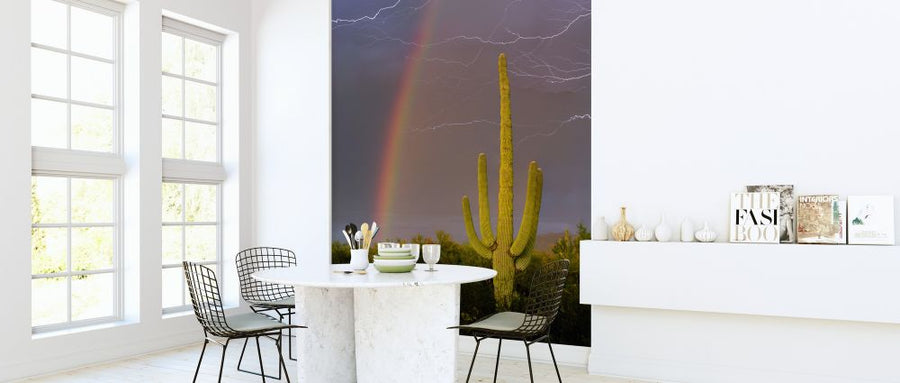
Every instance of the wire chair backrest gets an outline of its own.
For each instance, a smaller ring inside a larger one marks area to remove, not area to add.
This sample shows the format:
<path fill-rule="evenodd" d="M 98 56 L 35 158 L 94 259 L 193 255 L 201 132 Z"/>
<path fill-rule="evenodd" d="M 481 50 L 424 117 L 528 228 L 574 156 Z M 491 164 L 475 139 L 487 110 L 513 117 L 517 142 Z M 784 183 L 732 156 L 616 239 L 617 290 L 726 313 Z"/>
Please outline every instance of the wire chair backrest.
<path fill-rule="evenodd" d="M 215 272 L 207 266 L 187 261 L 183 262 L 184 273 L 196 318 L 207 333 L 217 336 L 227 336 L 234 332 L 227 324 L 218 284 Z"/>
<path fill-rule="evenodd" d="M 561 304 L 570 263 L 567 258 L 546 263 L 533 274 L 526 304 L 524 322 L 517 331 L 527 333 L 545 333 L 558 314 Z"/>
<path fill-rule="evenodd" d="M 245 249 L 237 254 L 236 263 L 239 280 L 241 295 L 244 300 L 250 302 L 268 302 L 294 297 L 294 290 L 292 286 L 268 283 L 257 280 L 251 276 L 255 272 L 268 269 L 292 267 L 297 265 L 295 253 L 290 250 L 272 247 L 257 247 Z"/>

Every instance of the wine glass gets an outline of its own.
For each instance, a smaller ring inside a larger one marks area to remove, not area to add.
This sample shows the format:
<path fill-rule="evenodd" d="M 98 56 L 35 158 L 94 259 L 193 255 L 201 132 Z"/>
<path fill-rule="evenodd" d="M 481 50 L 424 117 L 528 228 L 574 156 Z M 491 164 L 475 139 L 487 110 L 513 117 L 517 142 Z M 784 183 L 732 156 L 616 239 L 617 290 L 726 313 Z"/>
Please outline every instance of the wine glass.
<path fill-rule="evenodd" d="M 440 257 L 440 244 L 427 244 L 422 246 L 422 253 L 424 261 L 430 266 L 426 271 L 432 272 L 437 270 L 434 269 L 434 265 L 439 261 Z"/>
<path fill-rule="evenodd" d="M 415 262 L 418 262 L 420 254 L 420 250 L 421 246 L 418 244 L 412 244 L 409 243 L 401 245 L 401 248 L 409 248 L 411 254 L 409 254 L 415 258 Z"/>

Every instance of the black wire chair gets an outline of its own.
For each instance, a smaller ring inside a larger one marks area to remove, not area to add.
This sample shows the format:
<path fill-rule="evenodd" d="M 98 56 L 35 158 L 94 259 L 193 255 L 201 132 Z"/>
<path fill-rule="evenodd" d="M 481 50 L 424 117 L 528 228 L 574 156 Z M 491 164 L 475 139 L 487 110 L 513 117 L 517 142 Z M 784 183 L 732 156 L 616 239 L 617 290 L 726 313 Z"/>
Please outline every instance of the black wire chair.
<path fill-rule="evenodd" d="M 286 328 L 306 328 L 302 326 L 285 324 L 263 314 L 251 313 L 231 315 L 226 315 L 223 307 L 218 284 L 214 271 L 207 267 L 193 262 L 183 261 L 184 273 L 196 318 L 203 328 L 205 339 L 193 380 L 196 381 L 206 348 L 210 341 L 223 346 L 222 358 L 220 362 L 218 379 L 221 383 L 226 352 L 230 341 L 234 339 L 243 339 L 256 338 L 257 349 L 260 366 L 260 372 L 244 371 L 240 367 L 246 348 L 246 341 L 238 363 L 238 370 L 261 376 L 264 383 L 266 378 L 281 379 L 283 369 L 289 383 L 287 368 L 281 353 L 282 330 Z M 260 336 L 275 337 L 279 356 L 278 376 L 266 375 L 263 366 L 259 340 Z M 212 337 L 225 338 L 224 344 Z"/>
<path fill-rule="evenodd" d="M 531 382 L 534 382 L 530 353 L 530 345 L 544 340 L 548 345 L 559 382 L 563 383 L 561 377 L 550 340 L 550 333 L 551 325 L 557 316 L 561 303 L 570 262 L 567 258 L 546 263 L 533 274 L 529 290 L 524 313 L 512 312 L 502 312 L 493 314 L 470 324 L 450 327 L 450 329 L 457 328 L 468 332 L 476 339 L 476 346 L 470 366 L 466 381 L 469 381 L 481 341 L 488 338 L 498 338 L 498 348 L 493 381 L 496 382 L 499 363 L 502 340 L 520 340 L 525 342 Z"/>
<path fill-rule="evenodd" d="M 281 322 L 287 316 L 288 324 L 292 324 L 295 304 L 293 287 L 289 286 L 264 282 L 255 279 L 251 275 L 258 271 L 276 268 L 292 267 L 297 265 L 295 253 L 290 250 L 273 247 L 257 247 L 245 249 L 236 255 L 236 263 L 240 286 L 241 296 L 250 306 L 251 310 L 258 313 L 268 311 L 273 311 Z M 288 343 L 289 359 L 296 360 L 293 354 L 291 340 L 294 336 L 291 328 L 288 328 Z"/>

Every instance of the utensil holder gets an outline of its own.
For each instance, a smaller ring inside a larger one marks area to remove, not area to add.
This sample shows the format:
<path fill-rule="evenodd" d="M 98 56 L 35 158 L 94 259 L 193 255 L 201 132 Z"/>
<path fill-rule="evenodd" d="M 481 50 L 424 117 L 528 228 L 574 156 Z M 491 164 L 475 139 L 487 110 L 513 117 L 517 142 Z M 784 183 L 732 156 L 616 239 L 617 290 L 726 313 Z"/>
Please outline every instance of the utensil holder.
<path fill-rule="evenodd" d="M 355 270 L 364 270 L 368 268 L 369 262 L 368 249 L 354 249 L 350 251 L 351 253 L 350 266 Z"/>

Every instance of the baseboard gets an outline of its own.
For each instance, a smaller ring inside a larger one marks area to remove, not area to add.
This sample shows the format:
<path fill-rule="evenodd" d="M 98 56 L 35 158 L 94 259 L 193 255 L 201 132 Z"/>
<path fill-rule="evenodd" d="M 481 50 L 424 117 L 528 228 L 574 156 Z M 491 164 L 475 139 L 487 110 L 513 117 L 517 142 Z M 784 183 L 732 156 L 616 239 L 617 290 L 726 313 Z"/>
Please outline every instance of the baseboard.
<path fill-rule="evenodd" d="M 858 383 L 862 382 L 875 383 L 883 383 L 889 381 L 854 377 L 845 377 L 813 374 L 801 372 L 765 369 L 756 369 L 737 366 L 702 363 L 694 363 L 687 361 L 665 360 L 620 355 L 604 354 L 597 352 L 591 352 L 589 356 L 588 371 L 589 375 L 598 375 L 631 379 L 637 379 L 658 382 L 689 382 L 694 383 L 717 382 L 752 383 L 761 382 L 818 383 Z"/>
<path fill-rule="evenodd" d="M 28 361 L 11 366 L 6 366 L 0 375 L 0 381 L 30 378 L 56 374 L 71 370 L 123 360 L 146 354 L 202 343 L 202 333 L 193 328 L 186 331 L 173 332 L 162 337 L 158 336 L 152 336 L 144 339 L 109 345 L 86 352 L 79 352 L 55 357 L 50 360 L 45 359 Z"/>
<path fill-rule="evenodd" d="M 589 347 L 558 344 L 553 344 L 553 352 L 558 364 L 587 369 L 590 351 Z M 526 350 L 522 341 L 503 341 L 501 349 L 501 359 L 518 360 L 527 360 Z M 532 361 L 542 363 L 552 363 L 551 355 L 547 344 L 535 344 L 530 347 Z M 478 357 L 492 358 L 496 356 L 498 340 L 494 339 L 488 339 L 481 342 L 478 352 Z M 461 336 L 459 338 L 459 352 L 466 355 L 472 355 L 475 349 L 476 342 L 472 336 Z"/>

